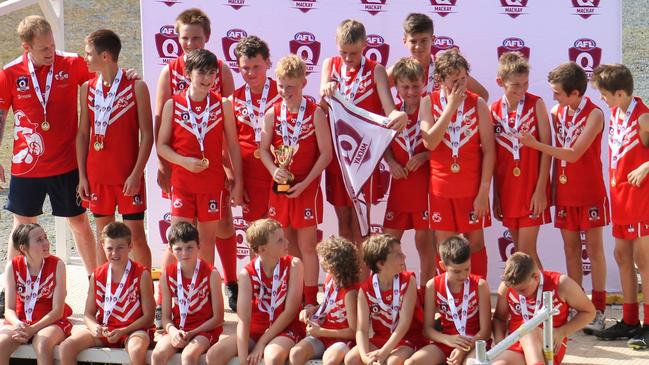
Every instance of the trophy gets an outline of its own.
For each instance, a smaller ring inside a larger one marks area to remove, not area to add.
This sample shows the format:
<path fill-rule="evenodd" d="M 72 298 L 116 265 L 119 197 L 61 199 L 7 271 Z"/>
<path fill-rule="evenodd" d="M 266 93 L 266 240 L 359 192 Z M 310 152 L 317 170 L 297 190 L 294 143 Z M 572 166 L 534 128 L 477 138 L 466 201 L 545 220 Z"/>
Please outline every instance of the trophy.
<path fill-rule="evenodd" d="M 270 149 L 271 153 L 274 157 L 276 163 L 280 169 L 288 170 L 288 168 L 292 162 L 293 157 L 297 151 L 300 145 L 291 146 L 281 145 L 275 149 L 271 144 Z M 282 182 L 274 181 L 273 186 L 273 192 L 280 194 L 287 194 L 289 189 L 290 189 L 295 178 L 294 174 L 289 172 L 289 176 L 287 180 Z"/>

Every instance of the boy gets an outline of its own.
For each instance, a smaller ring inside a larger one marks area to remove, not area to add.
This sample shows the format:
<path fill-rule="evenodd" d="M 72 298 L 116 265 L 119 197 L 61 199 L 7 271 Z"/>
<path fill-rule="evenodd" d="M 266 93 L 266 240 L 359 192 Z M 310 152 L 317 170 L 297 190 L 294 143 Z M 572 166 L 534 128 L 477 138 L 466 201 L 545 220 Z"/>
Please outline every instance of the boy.
<path fill-rule="evenodd" d="M 59 350 L 62 364 L 77 364 L 77 354 L 90 347 L 101 347 L 123 348 L 127 351 L 131 364 L 145 364 L 147 350 L 153 338 L 154 302 L 152 280 L 147 268 L 129 259 L 129 254 L 132 248 L 131 233 L 127 225 L 120 222 L 112 222 L 105 226 L 101 236 L 104 250 L 108 262 L 98 267 L 91 276 L 84 314 L 85 328 L 77 330 L 61 344 Z"/>
<path fill-rule="evenodd" d="M 515 331 L 525 322 L 531 319 L 537 310 L 542 307 L 542 293 L 550 290 L 553 294 L 553 307 L 560 311 L 553 317 L 554 359 L 554 364 L 561 364 L 567 348 L 568 337 L 581 329 L 595 318 L 595 309 L 579 285 L 569 277 L 556 272 L 544 271 L 538 267 L 531 256 L 521 252 L 517 252 L 508 259 L 498 292 L 498 297 L 493 320 L 494 340 L 497 343 L 504 339 L 507 333 L 511 334 Z M 537 327 L 520 339 L 520 341 L 499 355 L 491 364 L 496 365 L 512 365 L 521 364 L 541 365 L 546 364 L 543 351 L 543 335 L 541 327 Z M 571 308 L 577 312 L 571 319 L 567 319 Z"/>
<path fill-rule="evenodd" d="M 403 129 L 407 123 L 407 115 L 403 112 L 395 109 L 394 102 L 390 93 L 387 75 L 383 66 L 363 56 L 362 52 L 367 43 L 366 31 L 362 23 L 347 18 L 337 26 L 336 39 L 339 55 L 325 60 L 322 69 L 320 89 L 321 96 L 333 96 L 337 91 L 353 104 L 370 112 L 388 116 L 391 121 L 388 127 L 398 130 Z M 357 217 L 352 208 L 352 203 L 346 191 L 341 172 L 337 159 L 332 159 L 332 163 L 327 168 L 326 181 L 327 201 L 333 205 L 338 219 L 339 235 L 348 239 L 360 246 L 362 239 Z M 385 187 L 380 187 L 378 165 L 375 171 L 363 188 L 367 200 L 373 203 L 383 196 Z"/>
<path fill-rule="evenodd" d="M 420 279 L 421 287 L 425 288 L 425 283 L 434 276 L 434 269 L 433 264 L 435 256 L 433 234 L 429 227 L 428 218 L 429 214 L 428 203 L 429 153 L 423 143 L 419 124 L 420 104 L 423 85 L 423 69 L 417 61 L 411 58 L 403 58 L 394 65 L 394 76 L 396 85 L 403 101 L 397 104 L 396 109 L 406 112 L 409 120 L 407 126 L 395 138 L 391 144 L 389 153 L 384 154 L 392 175 L 392 179 L 385 217 L 383 222 L 384 232 L 393 236 L 400 240 L 405 229 L 415 229 L 415 244 L 419 255 L 420 265 Z M 410 199 L 403 199 L 406 195 Z"/>
<path fill-rule="evenodd" d="M 424 321 L 424 334 L 435 342 L 418 350 L 405 364 L 411 365 L 420 364 L 462 364 L 475 356 L 475 341 L 491 339 L 491 315 L 490 292 L 487 282 L 478 276 L 470 273 L 471 265 L 471 249 L 469 241 L 461 236 L 453 236 L 440 243 L 439 252 L 441 259 L 441 265 L 445 272 L 429 281 L 426 287 Z M 435 328 L 435 313 L 441 313 L 441 331 Z"/>
<path fill-rule="evenodd" d="M 548 80 L 553 91 L 554 99 L 559 103 L 551 111 L 553 127 L 555 131 L 555 145 L 539 143 L 530 133 L 521 133 L 519 138 L 522 144 L 547 154 L 555 158 L 553 179 L 552 183 L 555 191 L 555 227 L 560 228 L 564 243 L 567 271 L 568 275 L 581 286 L 583 277 L 582 266 L 582 245 L 579 231 L 585 231 L 588 255 L 591 261 L 592 301 L 597 311 L 596 319 L 583 330 L 589 334 L 603 330 L 605 325 L 606 293 L 606 265 L 603 246 L 603 227 L 609 223 L 609 214 L 608 200 L 603 178 L 601 158 L 601 141 L 604 124 L 604 117 L 600 108 L 584 95 L 589 80 L 583 69 L 572 61 L 558 66 L 548 74 Z"/>
<path fill-rule="evenodd" d="M 266 113 L 260 149 L 262 162 L 276 183 L 291 185 L 290 189 L 284 193 L 274 191 L 269 194 L 269 217 L 279 220 L 292 247 L 305 264 L 304 291 L 306 304 L 317 304 L 316 296 L 318 291 L 319 263 L 315 248 L 317 240 L 317 225 L 322 223 L 322 215 L 323 205 L 320 187 L 321 174 L 331 160 L 332 150 L 331 140 L 324 112 L 314 103 L 303 97 L 302 90 L 306 84 L 306 65 L 299 56 L 289 55 L 279 60 L 276 69 L 278 93 L 282 99 L 274 104 L 272 109 Z M 271 146 L 276 151 L 282 146 L 294 148 L 290 167 L 281 166 L 278 153 L 274 162 L 271 153 Z"/>
<path fill-rule="evenodd" d="M 435 72 L 441 82 L 440 88 L 422 99 L 422 135 L 425 147 L 430 150 L 430 226 L 436 233 L 437 241 L 441 242 L 460 233 L 465 235 L 470 243 L 472 251 L 471 272 L 486 279 L 488 267 L 483 228 L 491 225 L 491 218 L 489 207 L 489 191 L 495 163 L 495 151 L 493 129 L 487 105 L 481 97 L 467 90 L 469 63 L 455 48 L 442 54 L 435 64 Z"/>
<path fill-rule="evenodd" d="M 424 342 L 421 324 L 423 313 L 417 298 L 417 285 L 414 273 L 405 270 L 405 258 L 399 240 L 387 234 L 373 235 L 363 243 L 363 259 L 373 273 L 361 284 L 358 295 L 358 306 L 356 334 L 356 346 L 345 356 L 345 365 L 395 364 L 402 364 Z M 373 336 L 369 337 L 369 328 L 373 328 Z"/>
<path fill-rule="evenodd" d="M 181 348 L 183 364 L 198 364 L 201 355 L 217 342 L 222 331 L 223 317 L 223 301 L 221 289 L 221 279 L 217 270 L 211 265 L 198 257 L 199 234 L 197 229 L 189 222 L 179 222 L 172 227 L 169 236 L 169 248 L 173 253 L 178 263 L 169 265 L 162 274 L 160 278 L 160 287 L 163 297 L 163 326 L 166 333 L 158 340 L 152 355 L 152 365 L 165 364 Z"/>
<path fill-rule="evenodd" d="M 267 77 L 267 71 L 270 66 L 270 55 L 268 46 L 264 41 L 255 36 L 248 36 L 238 42 L 235 52 L 245 85 L 237 89 L 231 98 L 234 108 L 243 163 L 244 200 L 243 211 L 243 217 L 248 223 L 267 216 L 269 194 L 272 178 L 261 161 L 260 146 L 264 115 L 280 98 L 277 92 L 277 83 L 271 78 Z"/>
<path fill-rule="evenodd" d="M 432 52 L 433 43 L 435 39 L 433 20 L 428 16 L 421 13 L 410 13 L 406 18 L 403 24 L 403 28 L 404 32 L 403 41 L 411 56 L 420 63 L 424 71 L 424 87 L 422 90 L 422 95 L 427 95 L 440 86 L 435 84 L 437 83 L 434 73 L 435 63 L 434 56 Z M 468 75 L 467 82 L 467 89 L 472 92 L 477 94 L 487 102 L 489 95 L 486 89 L 476 80 L 472 77 Z M 396 82 L 393 64 L 387 71 L 388 78 L 391 86 L 396 86 Z"/>
<path fill-rule="evenodd" d="M 146 240 L 143 220 L 146 207 L 144 175 L 144 170 L 150 154 L 153 142 L 150 102 L 148 88 L 142 80 L 127 80 L 118 64 L 121 43 L 120 39 L 113 31 L 104 29 L 93 32 L 86 37 L 86 62 L 90 71 L 98 73 L 96 77 L 81 85 L 81 115 L 76 140 L 76 149 L 79 172 L 78 194 L 94 215 L 97 235 L 97 262 L 102 265 L 106 260 L 99 238 L 104 227 L 115 220 L 116 207 L 132 233 L 133 251 L 133 259 L 147 268 L 151 268 L 151 253 Z"/>
<path fill-rule="evenodd" d="M 502 55 L 499 60 L 497 83 L 504 91 L 504 95 L 491 105 L 490 109 L 495 132 L 497 165 L 495 169 L 493 199 L 494 215 L 511 233 L 516 249 L 532 256 L 537 266 L 542 267 L 537 251 L 536 242 L 540 225 L 551 222 L 550 211 L 548 201 L 550 194 L 549 176 L 550 156 L 522 145 L 517 137 L 520 132 L 528 132 L 545 144 L 550 144 L 551 135 L 547 112 L 543 99 L 526 91 L 529 85 L 529 64 L 520 53 L 509 52 Z"/>
<path fill-rule="evenodd" d="M 207 362 L 211 364 L 224 365 L 237 355 L 241 363 L 258 364 L 263 358 L 264 364 L 283 364 L 287 361 L 290 349 L 304 336 L 304 326 L 298 322 L 298 312 L 302 298 L 303 276 L 303 265 L 300 259 L 288 255 L 288 241 L 284 236 L 284 232 L 279 222 L 271 219 L 261 219 L 251 223 L 246 232 L 246 239 L 256 256 L 240 273 L 239 278 L 240 290 L 238 308 L 239 321 L 237 325 L 236 335 L 227 336 L 211 347 L 207 354 Z"/>
<path fill-rule="evenodd" d="M 639 270 L 643 283 L 649 283 L 649 269 L 646 264 L 649 259 L 649 185 L 644 180 L 649 170 L 649 109 L 640 98 L 633 96 L 634 83 L 632 73 L 623 65 L 602 65 L 594 71 L 592 82 L 600 93 L 602 98 L 611 109 L 611 119 L 609 133 L 609 169 L 613 230 L 613 235 L 616 241 L 615 257 L 619 270 L 623 295 L 623 320 L 596 335 L 602 339 L 629 338 L 628 345 L 635 349 L 645 349 L 649 347 L 649 305 L 646 300 L 649 296 L 649 285 L 642 285 L 645 301 L 643 326 L 639 322 L 639 306 L 637 300 L 637 280 L 634 263 Z"/>

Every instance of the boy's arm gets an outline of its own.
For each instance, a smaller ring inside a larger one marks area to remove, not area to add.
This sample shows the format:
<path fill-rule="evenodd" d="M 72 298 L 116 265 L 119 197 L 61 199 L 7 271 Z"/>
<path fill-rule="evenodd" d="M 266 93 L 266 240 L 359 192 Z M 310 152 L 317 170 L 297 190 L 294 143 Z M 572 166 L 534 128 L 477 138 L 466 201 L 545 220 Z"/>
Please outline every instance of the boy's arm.
<path fill-rule="evenodd" d="M 408 170 L 397 161 L 394 156 L 390 147 L 388 147 L 385 151 L 383 155 L 384 159 L 388 165 L 393 179 L 402 179 L 407 178 Z"/>
<path fill-rule="evenodd" d="M 91 122 L 89 120 L 89 116 L 87 103 L 88 83 L 86 82 L 80 87 L 79 97 L 80 113 L 79 124 L 75 142 L 76 142 L 76 152 L 79 176 L 79 183 L 77 189 L 80 199 L 88 201 L 90 198 L 90 191 L 87 174 L 87 160 L 91 126 Z"/>
<path fill-rule="evenodd" d="M 369 328 L 370 318 L 369 307 L 366 296 L 363 289 L 359 289 L 357 301 L 357 325 L 355 337 L 356 343 L 358 347 L 360 356 L 363 362 L 364 363 L 368 363 L 367 355 L 370 350 L 369 343 Z"/>
<path fill-rule="evenodd" d="M 234 93 L 235 87 L 233 76 L 231 71 L 228 65 L 224 62 L 222 62 L 222 66 L 221 70 L 222 76 L 222 97 L 230 97 Z"/>
<path fill-rule="evenodd" d="M 474 207 L 479 218 L 489 214 L 489 206 L 488 202 L 491 182 L 495 165 L 496 158 L 494 129 L 491 123 L 491 118 L 488 107 L 483 99 L 478 98 L 479 133 L 482 153 L 481 180 L 478 195 L 475 200 Z"/>
<path fill-rule="evenodd" d="M 436 342 L 442 343 L 444 334 L 443 334 L 435 329 L 435 315 L 437 311 L 436 307 L 436 303 L 435 299 L 437 294 L 434 285 L 434 278 L 429 280 L 426 284 L 425 294 L 424 301 L 424 312 L 423 335 L 428 338 Z"/>
<path fill-rule="evenodd" d="M 385 114 L 390 120 L 389 124 L 387 126 L 388 128 L 400 131 L 407 125 L 408 118 L 406 113 L 395 109 L 394 101 L 391 93 L 387 74 L 384 67 L 378 63 L 374 69 L 374 79 L 383 110 Z"/>
<path fill-rule="evenodd" d="M 139 80 L 135 82 L 135 92 L 138 120 L 138 124 L 140 135 L 140 141 L 136 163 L 131 173 L 124 184 L 123 191 L 126 196 L 132 196 L 139 193 L 145 167 L 150 155 L 153 143 L 152 119 L 150 101 L 150 97 L 148 89 L 144 82 Z"/>
<path fill-rule="evenodd" d="M 11 260 L 7 260 L 7 264 L 5 270 L 5 279 L 4 277 L 5 285 L 5 303 L 4 317 L 6 321 L 15 326 L 23 322 L 19 319 L 15 310 L 16 296 L 16 286 L 14 277 L 13 272 L 13 266 Z"/>
<path fill-rule="evenodd" d="M 491 304 L 490 299 L 491 293 L 488 284 L 484 279 L 480 279 L 478 285 L 478 293 L 479 315 L 480 329 L 478 333 L 474 336 L 474 340 L 487 340 L 491 338 L 492 329 L 491 312 Z M 475 347 L 475 342 L 471 345 Z"/>
<path fill-rule="evenodd" d="M 65 265 L 62 260 L 59 260 L 56 268 L 56 284 L 52 299 L 52 310 L 49 312 L 38 321 L 25 329 L 29 337 L 33 336 L 35 333 L 59 320 L 63 316 L 65 304 L 66 290 L 66 276 Z"/>
<path fill-rule="evenodd" d="M 240 146 L 238 142 L 238 134 L 233 109 L 233 104 L 227 98 L 223 98 L 222 102 L 224 114 L 224 125 L 225 141 L 227 146 L 234 175 L 234 185 L 231 192 L 233 204 L 236 205 L 241 205 L 243 201 L 243 183 L 242 160 Z"/>
<path fill-rule="evenodd" d="M 331 71 L 331 66 L 332 58 L 326 58 L 323 64 L 321 72 L 320 93 L 320 97 L 329 96 L 327 97 L 333 96 L 338 88 L 338 81 L 332 80 L 331 75 L 330 77 Z"/>
<path fill-rule="evenodd" d="M 238 282 L 237 313 L 239 320 L 236 329 L 236 338 L 239 362 L 244 365 L 248 364 L 250 328 L 251 320 L 251 308 L 253 296 L 250 278 L 248 273 L 244 268 L 239 273 Z"/>
<path fill-rule="evenodd" d="M 395 85 L 394 81 L 393 74 L 394 65 L 393 65 L 386 69 L 386 71 L 388 80 L 388 84 L 390 88 L 394 87 Z"/>
<path fill-rule="evenodd" d="M 536 187 L 530 203 L 530 211 L 532 211 L 534 215 L 541 216 L 548 205 L 548 198 L 546 195 L 546 189 L 549 177 L 549 173 L 551 160 L 550 156 L 546 154 L 542 154 L 541 157 L 539 171 L 539 175 L 537 179 Z M 541 143 L 547 144 L 551 144 L 551 131 L 546 108 L 543 100 L 539 98 L 535 107 L 536 116 L 538 121 L 537 126 Z"/>
<path fill-rule="evenodd" d="M 98 322 L 96 318 L 97 312 L 96 302 L 95 295 L 96 290 L 94 272 L 89 279 L 89 288 L 87 296 L 86 301 L 84 312 L 84 322 L 91 333 L 95 337 L 99 337 L 103 336 L 102 331 L 102 326 Z"/>
<path fill-rule="evenodd" d="M 206 169 L 201 160 L 197 158 L 183 156 L 175 152 L 171 147 L 173 108 L 173 100 L 168 100 L 164 107 L 162 121 L 160 126 L 158 139 L 156 143 L 157 151 L 160 157 L 170 162 L 183 167 L 189 171 L 197 173 Z"/>
<path fill-rule="evenodd" d="M 217 270 L 213 269 L 210 275 L 210 294 L 212 306 L 212 312 L 213 314 L 211 318 L 189 332 L 188 338 L 190 339 L 202 332 L 206 332 L 223 325 L 224 319 L 224 312 L 223 297 L 221 289 L 222 280 Z"/>
<path fill-rule="evenodd" d="M 485 87 L 478 81 L 474 78 L 472 76 L 468 75 L 467 84 L 467 89 L 474 93 L 478 94 L 479 96 L 485 100 L 485 103 L 489 98 L 489 94 Z"/>
<path fill-rule="evenodd" d="M 169 288 L 169 282 L 165 271 L 163 271 L 160 276 L 159 281 L 159 289 L 161 293 L 162 301 L 161 305 L 162 309 L 162 326 L 165 331 L 173 338 L 178 329 L 176 328 L 172 318 L 172 313 L 173 299 L 171 296 L 171 292 Z"/>
<path fill-rule="evenodd" d="M 503 340 L 506 336 L 507 327 L 507 323 L 509 318 L 509 308 L 506 297 L 507 292 L 507 288 L 504 283 L 501 283 L 498 289 L 497 296 L 497 301 L 494 314 L 492 322 L 493 328 L 493 333 L 494 343 L 498 343 Z"/>
<path fill-rule="evenodd" d="M 583 328 L 595 318 L 596 311 L 594 306 L 577 283 L 566 275 L 561 275 L 559 280 L 558 293 L 559 297 L 567 303 L 569 307 L 574 309 L 578 312 L 569 321 L 562 326 L 554 328 L 554 336 L 555 344 L 561 342 L 564 337 L 568 337 Z"/>
<path fill-rule="evenodd" d="M 161 71 L 157 85 L 156 96 L 156 105 L 154 117 L 154 126 L 153 133 L 155 141 L 157 142 L 159 130 L 161 125 L 162 116 L 164 107 L 167 101 L 172 97 L 171 90 L 169 85 L 170 81 L 170 73 L 169 66 L 165 66 Z M 163 192 L 170 193 L 170 179 L 171 173 L 169 163 L 159 156 L 158 152 L 159 159 L 158 160 L 158 171 L 157 182 Z"/>
<path fill-rule="evenodd" d="M 390 354 L 398 345 L 410 329 L 417 300 L 417 284 L 414 275 L 410 279 L 407 289 L 400 308 L 397 326 L 390 336 L 387 342 L 379 349 L 378 360 L 383 361 L 387 360 Z"/>

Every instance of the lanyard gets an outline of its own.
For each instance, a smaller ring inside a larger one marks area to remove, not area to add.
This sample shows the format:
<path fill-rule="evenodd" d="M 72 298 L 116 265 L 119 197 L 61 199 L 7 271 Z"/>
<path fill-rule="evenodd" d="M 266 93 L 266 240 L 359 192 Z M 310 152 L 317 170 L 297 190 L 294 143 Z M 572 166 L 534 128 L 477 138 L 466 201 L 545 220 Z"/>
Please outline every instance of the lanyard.
<path fill-rule="evenodd" d="M 47 105 L 52 87 L 53 77 L 54 73 L 54 69 L 53 62 L 50 66 L 46 79 L 46 84 L 44 94 L 41 90 L 36 74 L 34 65 L 32 59 L 30 55 L 28 55 L 28 67 L 36 96 L 43 109 L 44 117 L 46 123 L 47 121 Z"/>
<path fill-rule="evenodd" d="M 106 135 L 106 130 L 110 123 L 109 121 L 113 105 L 114 100 L 116 96 L 123 73 L 121 69 L 119 69 L 106 97 L 104 97 L 103 88 L 103 78 L 100 73 L 95 86 L 94 107 L 94 116 L 95 134 L 102 137 Z"/>
<path fill-rule="evenodd" d="M 562 134 L 563 140 L 562 144 L 564 148 L 569 148 L 573 145 L 575 141 L 574 134 L 577 128 L 577 118 L 586 105 L 586 98 L 584 97 L 581 101 L 578 107 L 575 111 L 569 125 L 566 122 L 569 107 L 565 107 L 565 111 L 563 114 L 559 114 L 559 121 L 562 128 Z M 566 167 L 568 163 L 564 160 L 561 160 L 561 167 Z"/>
<path fill-rule="evenodd" d="M 535 307 L 533 316 L 539 308 L 540 308 L 543 290 L 544 278 L 543 272 L 539 271 L 539 285 L 537 289 L 535 303 Z M 525 322 L 530 321 L 530 315 L 528 311 L 527 305 L 527 301 L 525 296 L 519 294 L 519 302 L 521 310 L 521 313 Z"/>
<path fill-rule="evenodd" d="M 341 67 L 341 81 L 339 84 L 342 89 L 341 92 L 347 100 L 354 104 L 354 100 L 362 78 L 365 62 L 365 57 L 361 58 L 360 66 L 356 75 L 356 76 L 351 84 L 351 89 L 345 80 L 347 76 L 347 67 L 344 61 Z"/>
<path fill-rule="evenodd" d="M 180 324 L 179 322 L 180 329 L 184 328 L 184 327 L 189 310 L 192 293 L 194 289 L 200 268 L 200 260 L 197 260 L 196 263 L 191 281 L 187 291 L 187 298 L 185 298 L 184 291 L 182 272 L 180 262 L 177 263 L 177 283 L 176 287 L 178 304 L 180 316 Z"/>
<path fill-rule="evenodd" d="M 189 94 L 189 90 L 186 93 L 186 101 L 188 110 L 188 114 L 190 119 L 190 123 L 194 136 L 196 137 L 200 147 L 201 152 L 204 156 L 204 140 L 207 133 L 207 127 L 209 118 L 210 110 L 210 98 L 209 93 L 207 96 L 206 105 L 202 113 L 198 115 L 193 111 Z M 197 121 L 197 118 L 201 118 L 200 125 Z"/>
<path fill-rule="evenodd" d="M 447 130 L 449 134 L 450 138 L 452 153 L 452 157 L 456 159 L 459 157 L 460 140 L 461 132 L 461 128 L 464 112 L 464 102 L 458 107 L 455 120 L 450 122 Z M 443 111 L 447 105 L 447 100 L 444 89 L 440 90 L 440 101 Z"/>
<path fill-rule="evenodd" d="M 331 278 L 325 287 L 324 296 L 324 301 L 320 305 L 315 313 L 311 318 L 318 321 L 324 319 L 329 312 L 335 305 L 338 295 L 339 288 L 334 282 L 333 278 Z M 331 291 L 333 287 L 333 292 Z"/>
<path fill-rule="evenodd" d="M 301 134 L 303 120 L 306 108 L 306 100 L 307 99 L 303 98 L 300 105 L 299 110 L 296 121 L 294 126 L 292 135 L 289 137 L 287 117 L 288 109 L 285 102 L 282 102 L 281 106 L 280 123 L 281 128 L 283 145 L 292 147 L 296 145 L 299 138 L 300 132 Z"/>
<path fill-rule="evenodd" d="M 415 124 L 414 128 L 405 128 L 401 131 L 401 135 L 405 143 L 407 152 L 411 158 L 414 155 L 417 139 L 420 134 L 420 126 L 417 120 Z M 405 111 L 405 100 L 401 106 L 400 111 Z M 414 129 L 414 135 L 411 139 L 412 130 Z"/>
<path fill-rule="evenodd" d="M 258 306 L 260 311 L 268 313 L 269 317 L 269 321 L 272 323 L 274 319 L 275 311 L 277 304 L 277 299 L 280 286 L 280 262 L 277 263 L 275 267 L 273 272 L 272 285 L 272 289 L 270 298 L 270 302 L 268 308 L 264 308 L 263 302 L 263 298 L 265 295 L 265 285 L 263 281 L 263 274 L 261 266 L 261 261 L 259 257 L 255 263 L 255 270 L 260 282 L 260 291 L 258 301 Z"/>
<path fill-rule="evenodd" d="M 447 301 L 452 317 L 455 326 L 459 334 L 466 337 L 466 325 L 468 317 L 469 289 L 470 285 L 469 278 L 465 279 L 463 285 L 464 287 L 461 308 L 461 312 L 459 313 L 452 293 L 448 285 L 448 274 L 445 277 L 445 285 L 446 291 Z"/>
<path fill-rule="evenodd" d="M 400 279 L 398 274 L 394 276 L 393 281 L 393 293 L 391 305 L 389 306 L 383 302 L 382 296 L 380 288 L 378 274 L 373 274 L 373 284 L 375 295 L 381 309 L 385 310 L 390 312 L 391 316 L 391 331 L 395 330 L 397 323 L 397 318 L 400 307 Z"/>
<path fill-rule="evenodd" d="M 115 292 L 112 294 L 112 264 L 109 264 L 107 276 L 107 280 L 105 285 L 105 289 L 103 307 L 104 312 L 103 315 L 103 326 L 107 326 L 109 318 L 112 314 L 114 308 L 119 300 L 120 297 L 131 269 L 131 261 L 130 258 L 121 279 Z"/>
<path fill-rule="evenodd" d="M 27 294 L 25 302 L 25 315 L 28 322 L 32 322 L 32 317 L 39 291 L 41 282 L 41 276 L 44 265 L 44 259 L 42 260 L 40 268 L 34 283 L 32 280 L 26 256 L 25 258 L 26 272 L 25 285 L 27 290 Z"/>
<path fill-rule="evenodd" d="M 633 99 L 626 112 L 625 117 L 621 126 L 618 123 L 620 116 L 621 110 L 619 107 L 615 115 L 615 121 L 612 125 L 612 132 L 611 140 L 609 144 L 611 149 L 611 168 L 616 169 L 619 161 L 620 155 L 621 150 L 624 143 L 624 139 L 626 134 L 629 127 L 630 118 L 637 104 L 636 99 Z"/>
<path fill-rule="evenodd" d="M 514 127 L 509 127 L 509 115 L 505 96 L 503 96 L 501 103 L 502 112 L 501 116 L 501 120 L 499 121 L 502 126 L 504 131 L 512 137 L 512 154 L 515 161 L 520 161 L 520 143 L 518 139 L 515 135 L 519 132 L 521 121 L 522 113 L 525 102 L 525 96 L 519 101 L 517 106 Z"/>
<path fill-rule="evenodd" d="M 255 114 L 253 107 L 253 103 L 251 95 L 251 89 L 249 84 L 246 84 L 245 89 L 246 106 L 249 118 L 252 124 L 254 130 L 255 136 L 255 142 L 259 143 L 261 139 L 262 124 L 261 120 L 262 120 L 266 110 L 266 105 L 268 100 L 268 96 L 270 88 L 270 79 L 266 79 L 263 89 L 258 110 L 259 114 Z"/>

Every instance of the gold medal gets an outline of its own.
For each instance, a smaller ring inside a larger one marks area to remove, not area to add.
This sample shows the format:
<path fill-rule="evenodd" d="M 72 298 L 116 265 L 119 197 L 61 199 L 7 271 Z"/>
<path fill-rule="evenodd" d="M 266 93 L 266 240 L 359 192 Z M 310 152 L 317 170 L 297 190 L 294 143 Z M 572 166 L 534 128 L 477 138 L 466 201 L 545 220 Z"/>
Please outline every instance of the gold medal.
<path fill-rule="evenodd" d="M 460 171 L 460 164 L 456 162 L 453 162 L 450 167 L 451 172 L 455 173 L 459 173 Z"/>
<path fill-rule="evenodd" d="M 610 187 L 611 185 L 611 187 L 615 187 L 616 185 L 616 179 L 614 175 L 611 179 Z"/>
<path fill-rule="evenodd" d="M 256 150 L 255 148 L 253 155 L 256 159 L 260 159 L 261 157 L 260 149 L 258 147 Z"/>
<path fill-rule="evenodd" d="M 41 123 L 41 127 L 43 131 L 48 131 L 50 129 L 50 125 L 48 121 L 46 120 Z"/>
<path fill-rule="evenodd" d="M 102 330 L 102 336 L 104 337 L 108 337 L 109 333 L 110 333 L 108 329 L 104 327 Z"/>
<path fill-rule="evenodd" d="M 561 184 L 565 184 L 569 181 L 568 180 L 567 176 L 563 173 L 559 176 L 559 181 Z"/>
<path fill-rule="evenodd" d="M 94 150 L 97 151 L 101 151 L 99 150 L 103 149 L 103 143 L 99 141 L 96 141 L 94 144 Z"/>
<path fill-rule="evenodd" d="M 512 171 L 512 172 L 515 177 L 519 177 L 521 174 L 521 170 L 517 165 Z"/>
<path fill-rule="evenodd" d="M 207 168 L 208 166 L 209 168 L 209 160 L 205 157 L 204 156 L 201 160 L 202 165 Z"/>

